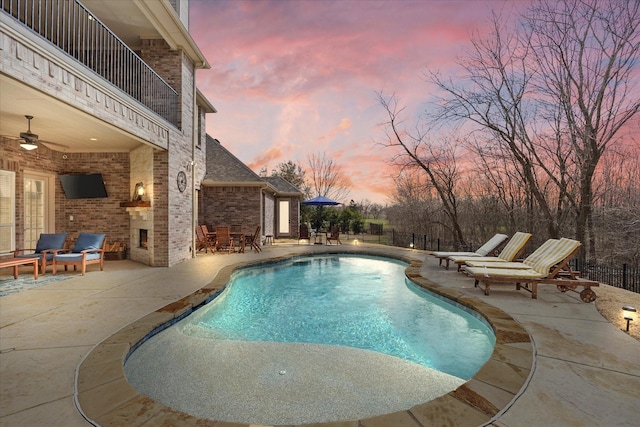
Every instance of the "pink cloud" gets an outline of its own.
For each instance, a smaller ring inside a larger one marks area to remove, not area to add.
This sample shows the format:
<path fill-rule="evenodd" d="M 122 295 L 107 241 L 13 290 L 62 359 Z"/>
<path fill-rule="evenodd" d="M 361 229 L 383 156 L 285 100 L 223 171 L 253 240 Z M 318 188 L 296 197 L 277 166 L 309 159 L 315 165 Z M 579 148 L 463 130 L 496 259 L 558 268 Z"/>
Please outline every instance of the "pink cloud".
<path fill-rule="evenodd" d="M 268 167 L 270 163 L 276 163 L 282 159 L 282 151 L 277 147 L 272 147 L 253 160 L 253 161 L 247 164 L 248 167 L 255 171 L 259 171 L 264 167 Z"/>
<path fill-rule="evenodd" d="M 255 171 L 290 159 L 304 165 L 309 153 L 326 151 L 349 172 L 355 194 L 369 194 L 369 199 L 384 197 L 390 187 L 390 170 L 385 161 L 392 155 L 373 143 L 380 136 L 379 123 L 385 120 L 384 112 L 375 101 L 374 91 L 398 92 L 411 114 L 417 114 L 432 90 L 422 77 L 427 67 L 450 71 L 473 31 L 486 31 L 491 8 L 500 9 L 523 3 L 500 0 L 402 1 L 260 1 L 220 0 L 191 2 L 190 31 L 211 65 L 211 69 L 197 71 L 197 86 L 220 112 L 207 117 L 207 130 Z"/>

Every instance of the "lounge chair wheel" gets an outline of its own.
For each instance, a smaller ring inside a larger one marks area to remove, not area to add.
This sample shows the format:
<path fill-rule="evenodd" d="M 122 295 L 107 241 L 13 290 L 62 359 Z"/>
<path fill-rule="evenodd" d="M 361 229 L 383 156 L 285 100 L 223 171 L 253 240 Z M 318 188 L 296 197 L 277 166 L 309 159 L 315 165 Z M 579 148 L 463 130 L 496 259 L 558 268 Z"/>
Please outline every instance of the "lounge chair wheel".
<path fill-rule="evenodd" d="M 595 301 L 597 297 L 594 291 L 589 288 L 587 288 L 580 292 L 580 297 L 584 302 L 589 303 Z"/>

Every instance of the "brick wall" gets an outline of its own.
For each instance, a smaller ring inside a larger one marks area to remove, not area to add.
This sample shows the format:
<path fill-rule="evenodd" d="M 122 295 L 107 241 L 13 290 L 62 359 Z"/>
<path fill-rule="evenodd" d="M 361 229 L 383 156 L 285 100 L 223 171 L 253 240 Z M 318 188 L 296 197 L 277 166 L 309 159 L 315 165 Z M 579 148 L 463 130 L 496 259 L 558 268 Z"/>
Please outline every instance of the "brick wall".
<path fill-rule="evenodd" d="M 63 153 L 40 146 L 37 150 L 27 151 L 20 148 L 18 141 L 2 138 L 0 142 L 0 169 L 16 171 L 16 247 L 22 248 L 24 239 L 24 191 L 23 184 L 26 171 L 30 171 L 53 175 L 55 184 L 54 192 L 55 196 L 54 214 L 55 218 L 55 230 L 49 232 L 67 232 L 73 239 L 81 232 L 106 233 L 109 241 L 121 241 L 129 244 L 129 218 L 125 210 L 119 206 L 120 202 L 129 200 L 129 157 L 127 153 Z M 67 199 L 62 188 L 58 175 L 66 173 L 102 173 L 108 197 L 97 199 Z M 69 220 L 72 214 L 73 221 Z"/>
<path fill-rule="evenodd" d="M 230 187 L 203 187 L 201 191 L 202 197 L 200 202 L 203 214 L 200 222 L 206 224 L 210 227 L 241 224 L 244 232 L 253 232 L 257 226 L 261 225 L 260 210 L 260 205 L 261 191 L 260 187 L 228 186 Z M 265 234 L 262 230 L 260 234 Z"/>

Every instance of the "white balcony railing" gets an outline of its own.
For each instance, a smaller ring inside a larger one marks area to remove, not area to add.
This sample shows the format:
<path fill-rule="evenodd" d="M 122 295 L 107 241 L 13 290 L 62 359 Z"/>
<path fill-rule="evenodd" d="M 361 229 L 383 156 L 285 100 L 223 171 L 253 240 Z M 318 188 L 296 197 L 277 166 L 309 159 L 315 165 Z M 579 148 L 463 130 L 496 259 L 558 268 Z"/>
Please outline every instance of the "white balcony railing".
<path fill-rule="evenodd" d="M 165 82 L 160 76 L 77 0 L 0 0 L 0 9 L 78 61 L 149 108 L 174 125 L 178 127 L 177 106 L 179 98 L 178 93 Z"/>

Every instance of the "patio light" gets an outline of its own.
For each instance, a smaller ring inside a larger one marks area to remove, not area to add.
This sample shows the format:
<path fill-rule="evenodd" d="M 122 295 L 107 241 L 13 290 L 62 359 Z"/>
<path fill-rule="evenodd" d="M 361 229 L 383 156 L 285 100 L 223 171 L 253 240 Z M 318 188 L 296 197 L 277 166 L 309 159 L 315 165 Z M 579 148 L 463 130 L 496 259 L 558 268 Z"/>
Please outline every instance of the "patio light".
<path fill-rule="evenodd" d="M 140 182 L 135 185 L 134 194 L 134 201 L 142 201 L 142 197 L 145 193 L 144 186 L 142 182 Z"/>
<path fill-rule="evenodd" d="M 32 142 L 30 142 L 27 140 L 22 140 L 24 141 L 20 143 L 20 147 L 26 150 L 30 151 L 38 148 L 38 145 Z"/>
<path fill-rule="evenodd" d="M 624 306 L 622 307 L 624 319 L 627 321 L 626 326 L 626 331 L 628 332 L 629 330 L 630 322 L 635 321 L 637 317 L 637 311 L 635 307 L 629 306 Z"/>

